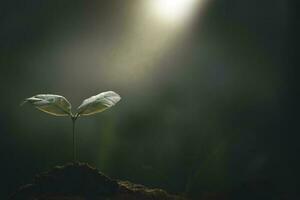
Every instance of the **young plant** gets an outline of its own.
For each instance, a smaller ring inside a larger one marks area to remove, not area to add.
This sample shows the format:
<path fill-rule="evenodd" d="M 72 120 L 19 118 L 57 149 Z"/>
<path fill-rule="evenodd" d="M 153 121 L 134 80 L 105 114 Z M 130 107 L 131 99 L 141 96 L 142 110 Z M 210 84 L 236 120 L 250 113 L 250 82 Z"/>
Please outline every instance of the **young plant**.
<path fill-rule="evenodd" d="M 91 97 L 84 100 L 81 104 L 77 109 L 77 113 L 73 114 L 71 110 L 71 105 L 68 100 L 64 97 L 59 95 L 49 94 L 39 94 L 29 98 L 26 98 L 22 104 L 22 105 L 27 102 L 31 104 L 38 109 L 42 111 L 51 115 L 58 116 L 69 116 L 72 121 L 73 143 L 73 157 L 74 163 L 76 160 L 76 151 L 75 128 L 75 123 L 79 116 L 85 116 L 95 114 L 103 111 L 113 106 L 122 99 L 121 98 L 120 95 L 112 91 L 107 91 Z"/>

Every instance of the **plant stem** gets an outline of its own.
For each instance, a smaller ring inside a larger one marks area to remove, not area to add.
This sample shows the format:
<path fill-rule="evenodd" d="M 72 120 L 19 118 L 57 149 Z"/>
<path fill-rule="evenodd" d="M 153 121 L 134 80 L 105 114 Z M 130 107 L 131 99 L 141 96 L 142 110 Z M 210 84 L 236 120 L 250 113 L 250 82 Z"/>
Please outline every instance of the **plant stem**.
<path fill-rule="evenodd" d="M 71 117 L 72 121 L 72 125 L 73 139 L 73 162 L 75 163 L 77 159 L 76 154 L 76 145 L 75 130 L 75 124 L 77 117 L 78 116 L 73 116 Z"/>

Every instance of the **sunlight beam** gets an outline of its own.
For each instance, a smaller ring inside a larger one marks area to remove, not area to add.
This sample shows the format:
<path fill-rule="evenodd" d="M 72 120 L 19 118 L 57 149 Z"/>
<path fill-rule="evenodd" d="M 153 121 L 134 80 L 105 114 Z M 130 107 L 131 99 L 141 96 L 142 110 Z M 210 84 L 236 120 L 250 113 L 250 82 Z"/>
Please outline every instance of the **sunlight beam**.
<path fill-rule="evenodd" d="M 154 15 L 160 20 L 167 23 L 172 24 L 181 24 L 187 22 L 193 14 L 195 9 L 196 9 L 198 3 L 202 1 L 203 0 L 152 0 L 148 2 L 150 3 L 149 7 Z"/>

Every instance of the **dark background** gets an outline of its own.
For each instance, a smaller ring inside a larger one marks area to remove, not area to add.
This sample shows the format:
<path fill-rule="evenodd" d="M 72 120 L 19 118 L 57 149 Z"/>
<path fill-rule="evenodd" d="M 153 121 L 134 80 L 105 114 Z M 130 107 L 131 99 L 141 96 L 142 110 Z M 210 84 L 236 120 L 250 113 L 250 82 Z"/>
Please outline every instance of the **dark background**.
<path fill-rule="evenodd" d="M 152 187 L 160 187 L 170 192 L 185 195 L 196 199 L 208 195 L 226 196 L 230 199 L 299 199 L 297 192 L 299 163 L 298 147 L 300 138 L 297 124 L 299 117 L 293 112 L 297 101 L 298 82 L 294 71 L 293 30 L 295 26 L 293 12 L 294 8 L 290 1 L 278 0 L 219 0 L 211 1 L 195 15 L 192 23 L 180 31 L 152 22 L 147 18 L 140 17 L 143 1 L 132 0 L 88 1 L 39 1 L 35 0 L 1 2 L 0 13 L 0 87 L 1 91 L 0 136 L 1 163 L 0 168 L 0 198 L 5 199 L 22 184 L 30 183 L 35 174 L 70 161 L 72 157 L 71 119 L 49 116 L 28 106 L 19 107 L 20 102 L 25 98 L 40 93 L 58 93 L 69 99 L 75 109 L 83 99 L 106 90 L 114 90 L 124 98 L 117 106 L 106 112 L 93 116 L 79 119 L 76 129 L 79 143 L 79 157 L 81 161 L 90 163 L 112 178 L 124 179 Z"/>

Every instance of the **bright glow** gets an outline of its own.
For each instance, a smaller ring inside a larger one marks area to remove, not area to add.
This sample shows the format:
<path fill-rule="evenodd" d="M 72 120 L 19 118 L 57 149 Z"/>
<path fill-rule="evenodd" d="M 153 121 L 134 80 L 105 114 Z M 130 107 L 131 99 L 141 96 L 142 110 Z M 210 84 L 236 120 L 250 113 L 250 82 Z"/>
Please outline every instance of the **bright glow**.
<path fill-rule="evenodd" d="M 49 63 L 49 55 L 43 55 L 44 65 L 48 66 L 52 65 L 63 66 L 60 70 L 58 84 L 63 86 L 65 91 L 73 91 L 72 88 L 81 88 L 86 90 L 90 90 L 90 85 L 108 85 L 112 88 L 123 88 L 127 90 L 135 91 L 139 88 L 155 87 L 155 77 L 160 76 L 171 71 L 172 65 L 165 65 L 165 60 L 175 52 L 172 48 L 179 48 L 183 41 L 188 40 L 193 30 L 193 19 L 199 24 L 199 20 L 204 10 L 207 0 L 145 0 L 137 2 L 129 11 L 130 15 L 126 15 L 125 21 L 131 23 L 116 28 L 115 24 L 110 25 L 106 23 L 104 26 L 107 31 L 103 32 L 103 26 L 96 20 L 90 23 L 88 27 L 90 31 L 82 31 L 79 29 L 74 32 L 72 37 L 66 37 L 70 34 L 66 28 L 65 33 L 59 35 L 60 38 L 56 39 L 56 43 L 51 44 L 53 47 L 51 55 L 58 63 Z M 116 15 L 112 13 L 108 15 L 112 17 Z M 82 81 L 85 76 L 87 81 Z M 74 93 L 71 95 L 76 95 L 81 93 Z"/>
<path fill-rule="evenodd" d="M 177 23 L 182 23 L 186 22 L 193 13 L 193 11 L 196 7 L 196 5 L 200 0 L 150 0 L 151 5 L 150 6 L 151 8 L 158 17 L 162 20 L 166 22 L 179 24 Z"/>

